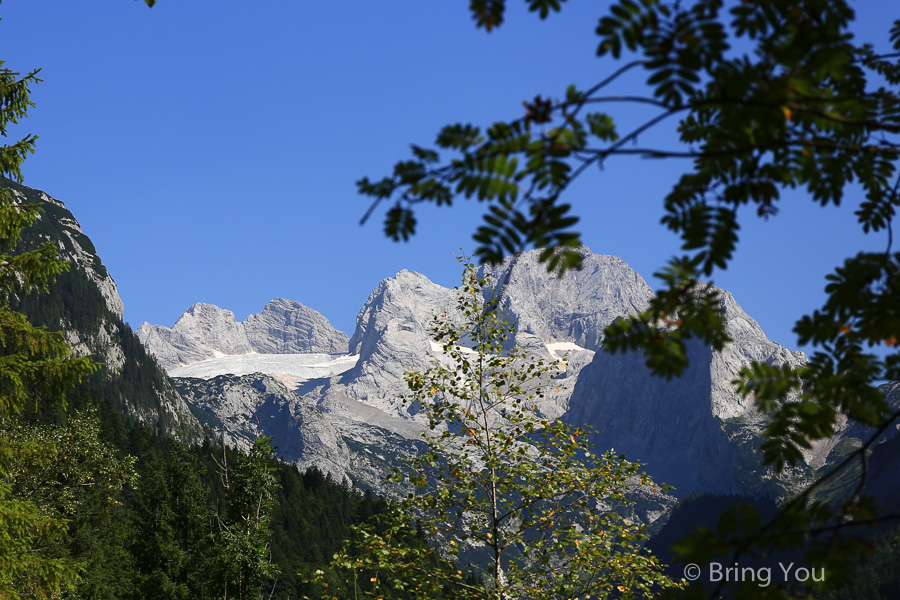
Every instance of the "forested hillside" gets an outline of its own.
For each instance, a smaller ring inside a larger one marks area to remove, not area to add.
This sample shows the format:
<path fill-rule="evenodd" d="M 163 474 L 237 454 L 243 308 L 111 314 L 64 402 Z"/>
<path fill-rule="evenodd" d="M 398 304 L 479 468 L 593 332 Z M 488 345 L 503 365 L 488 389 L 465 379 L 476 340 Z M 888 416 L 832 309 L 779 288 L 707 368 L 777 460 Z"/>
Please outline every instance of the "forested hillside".
<path fill-rule="evenodd" d="M 60 333 L 77 355 L 90 355 L 100 367 L 68 392 L 64 402 L 35 394 L 11 415 L 0 414 L 0 444 L 18 453 L 3 465 L 2 492 L 23 506 L 33 507 L 62 528 L 5 547 L 17 567 L 0 571 L 0 597 L 43 597 L 56 590 L 62 597 L 107 599 L 257 597 L 263 588 L 267 598 L 297 598 L 310 591 L 303 582 L 318 569 L 326 569 L 331 557 L 351 534 L 350 527 L 384 510 L 385 503 L 313 468 L 301 473 L 296 467 L 277 460 L 262 438 L 259 453 L 246 455 L 203 437 L 199 424 L 155 359 L 149 356 L 122 317 L 121 304 L 114 283 L 75 219 L 61 203 L 38 191 L 3 180 L 13 206 L 35 204 L 42 208 L 34 225 L 24 230 L 13 256 L 21 256 L 50 242 L 70 265 L 47 287 L 9 296 L 9 308 L 25 314 L 32 324 Z M 3 340 L 4 360 L 14 347 Z"/>
<path fill-rule="evenodd" d="M 122 417 L 111 405 L 86 386 L 75 395 L 65 415 L 27 415 L 24 426 L 46 432 L 59 431 L 75 443 L 65 446 L 72 453 L 57 459 L 41 476 L 21 478 L 13 483 L 21 491 L 42 489 L 45 508 L 65 514 L 70 519 L 68 540 L 51 550 L 53 555 L 81 566 L 81 579 L 65 597 L 106 599 L 147 598 L 222 598 L 227 586 L 233 598 L 235 583 L 228 573 L 235 558 L 223 527 L 240 522 L 242 516 L 235 513 L 235 500 L 225 487 L 226 466 L 232 481 L 246 457 L 209 441 L 189 446 Z M 266 597 L 274 589 L 273 598 L 297 598 L 308 591 L 302 580 L 326 565 L 350 534 L 350 527 L 383 510 L 385 504 L 313 469 L 301 473 L 293 466 L 272 459 L 267 463 L 276 482 L 270 525 L 271 544 L 267 551 L 279 574 L 265 580 Z M 118 477 L 122 482 L 111 495 L 100 481 L 73 492 L 61 489 L 59 475 L 73 471 L 87 472 L 97 467 L 90 454 L 102 454 L 107 464 L 119 463 Z"/>

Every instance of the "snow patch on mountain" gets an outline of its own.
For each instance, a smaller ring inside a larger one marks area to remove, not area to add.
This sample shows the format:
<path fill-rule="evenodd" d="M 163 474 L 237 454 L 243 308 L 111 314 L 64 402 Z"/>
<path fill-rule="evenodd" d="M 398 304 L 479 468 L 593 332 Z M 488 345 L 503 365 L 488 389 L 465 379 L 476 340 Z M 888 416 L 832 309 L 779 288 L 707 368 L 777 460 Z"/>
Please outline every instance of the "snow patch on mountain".
<path fill-rule="evenodd" d="M 345 333 L 333 327 L 322 314 L 298 302 L 281 298 L 277 298 L 267 303 L 263 311 L 239 323 L 232 312 L 211 304 L 197 303 L 190 307 L 171 328 L 144 322 L 136 332 L 142 343 L 166 370 L 170 370 L 210 359 L 255 353 L 266 354 L 281 354 L 344 353 L 348 352 L 348 339 Z"/>
<path fill-rule="evenodd" d="M 332 377 L 348 370 L 355 366 L 359 359 L 359 355 L 337 355 L 314 353 L 271 354 L 248 353 L 241 355 L 222 355 L 184 366 L 168 369 L 170 377 L 211 379 L 223 375 L 241 376 L 258 373 L 275 376 L 288 376 L 302 380 Z"/>

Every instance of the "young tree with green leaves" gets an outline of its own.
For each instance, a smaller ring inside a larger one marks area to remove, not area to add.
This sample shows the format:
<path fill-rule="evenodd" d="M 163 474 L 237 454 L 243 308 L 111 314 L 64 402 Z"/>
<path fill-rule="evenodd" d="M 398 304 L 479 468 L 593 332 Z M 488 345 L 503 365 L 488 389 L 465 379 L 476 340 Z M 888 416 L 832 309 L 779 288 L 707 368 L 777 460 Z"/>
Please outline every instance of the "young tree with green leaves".
<path fill-rule="evenodd" d="M 224 580 L 224 596 L 246 600 L 266 597 L 262 585 L 273 580 L 278 574 L 278 567 L 271 561 L 271 517 L 274 506 L 277 481 L 272 464 L 275 451 L 271 444 L 272 436 L 260 436 L 255 439 L 248 453 L 242 453 L 236 465 L 229 467 L 225 461 L 222 466 L 222 480 L 229 503 L 227 516 L 219 515 L 219 554 Z"/>
<path fill-rule="evenodd" d="M 21 454 L 5 478 L 11 485 L 11 497 L 21 504 L 35 506 L 48 521 L 65 524 L 62 536 L 41 539 L 39 552 L 32 550 L 35 555 L 77 568 L 81 576 L 70 591 L 77 597 L 117 597 L 120 590 L 130 588 L 131 582 L 123 581 L 120 573 L 129 573 L 129 559 L 124 540 L 115 535 L 126 531 L 122 520 L 126 512 L 123 502 L 123 491 L 136 485 L 135 457 L 121 455 L 119 450 L 101 440 L 100 423 L 94 413 L 82 411 L 73 415 L 65 425 L 53 425 L 42 422 L 16 424 L 4 432 L 10 443 L 20 447 L 40 448 L 43 452 Z M 25 593 L 29 586 L 22 585 L 19 593 Z"/>
<path fill-rule="evenodd" d="M 677 584 L 662 574 L 659 562 L 640 547 L 646 538 L 641 524 L 625 520 L 615 509 L 630 503 L 628 488 L 653 485 L 639 467 L 610 451 L 595 455 L 583 429 L 543 417 L 538 408 L 561 365 L 545 362 L 518 347 L 507 349 L 515 326 L 504 319 L 490 292 L 489 281 L 478 278 L 473 264 L 467 264 L 455 309 L 434 315 L 430 335 L 443 349 L 428 371 L 407 373 L 410 401 L 427 419 L 429 428 L 422 434 L 428 449 L 410 460 L 408 471 L 397 470 L 390 482 L 407 484 L 413 491 L 397 505 L 389 525 L 361 527 L 356 542 L 339 556 L 335 564 L 352 572 L 363 571 L 368 578 L 366 588 L 373 598 L 383 593 L 384 586 L 426 597 L 513 599 L 536 598 L 643 597 Z M 430 544 L 410 544 L 412 523 L 428 537 Z M 434 552 L 456 567 L 435 564 Z"/>
<path fill-rule="evenodd" d="M 885 50 L 853 39 L 854 9 L 848 0 L 769 0 L 725 3 L 720 0 L 617 0 L 597 19 L 598 57 L 607 65 L 608 77 L 568 88 L 556 98 L 538 96 L 526 102 L 523 113 L 485 128 L 469 124 L 450 125 L 438 134 L 435 148 L 413 147 L 412 158 L 397 163 L 392 174 L 378 180 L 360 179 L 358 188 L 377 203 L 389 202 L 384 232 L 395 240 L 415 234 L 415 209 L 424 204 L 449 205 L 458 197 L 484 200 L 489 208 L 475 236 L 478 258 L 491 263 L 529 246 L 543 247 L 548 268 L 562 271 L 580 266 L 580 237 L 563 194 L 575 180 L 615 155 L 686 162 L 685 172 L 663 201 L 662 223 L 681 237 L 683 251 L 658 274 L 664 285 L 645 312 L 616 322 L 605 333 L 607 351 L 643 351 L 649 368 L 662 377 L 676 377 L 687 368 L 687 341 L 697 339 L 720 351 L 728 342 L 719 294 L 704 282 L 728 266 L 739 241 L 741 219 L 776 217 L 783 193 L 802 189 L 815 204 L 838 206 L 850 193 L 865 196 L 853 216 L 864 233 L 883 235 L 885 250 L 851 255 L 827 277 L 825 304 L 796 321 L 799 342 L 817 348 L 806 365 L 794 368 L 752 363 L 734 383 L 769 419 L 762 451 L 765 463 L 779 470 L 802 462 L 802 451 L 833 435 L 843 419 L 873 427 L 868 441 L 785 505 L 776 520 L 730 516 L 715 533 L 682 546 L 689 561 L 703 562 L 715 553 L 728 563 L 747 553 L 812 541 L 811 564 L 828 566 L 828 582 L 838 581 L 849 563 L 842 534 L 885 518 L 862 493 L 867 483 L 867 452 L 900 418 L 874 385 L 879 381 L 900 379 L 900 316 L 900 253 L 893 251 L 893 220 L 900 205 L 900 20 L 885 28 Z M 488 31 L 503 24 L 506 0 L 472 0 L 469 7 L 477 26 Z M 854 468 L 857 482 L 838 503 L 816 500 L 820 489 Z M 669 145 L 639 146 L 648 131 L 675 120 L 679 137 Z M 645 121 L 623 131 L 617 125 L 618 109 L 636 106 L 652 111 Z M 646 85 L 627 95 L 609 90 L 631 73 L 644 73 Z M 563 0 L 525 0 L 542 19 L 563 8 Z"/>

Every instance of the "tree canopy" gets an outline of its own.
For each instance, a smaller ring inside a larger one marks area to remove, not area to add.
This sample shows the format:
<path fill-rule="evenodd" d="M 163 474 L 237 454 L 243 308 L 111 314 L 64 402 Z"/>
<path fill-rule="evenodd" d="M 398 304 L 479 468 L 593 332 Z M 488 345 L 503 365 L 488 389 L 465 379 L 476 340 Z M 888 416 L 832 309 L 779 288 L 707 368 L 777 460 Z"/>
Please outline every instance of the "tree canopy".
<path fill-rule="evenodd" d="M 359 192 L 388 207 L 384 221 L 385 235 L 401 241 L 416 233 L 416 213 L 424 204 L 451 205 L 460 198 L 486 202 L 484 222 L 474 234 L 477 258 L 488 263 L 529 247 L 541 247 L 548 269 L 560 272 L 580 267 L 578 221 L 564 195 L 573 182 L 614 155 L 685 161 L 685 171 L 662 201 L 662 223 L 680 237 L 682 250 L 657 275 L 664 283 L 646 312 L 619 320 L 606 330 L 606 350 L 643 352 L 650 370 L 664 377 L 678 376 L 687 366 L 686 342 L 696 338 L 720 351 L 728 342 L 719 295 L 706 281 L 728 267 L 739 242 L 740 223 L 749 218 L 777 218 L 780 201 L 793 189 L 820 205 L 839 205 L 851 194 L 865 197 L 853 215 L 864 233 L 884 236 L 885 251 L 851 255 L 826 278 L 826 302 L 798 319 L 795 328 L 800 343 L 816 348 L 806 365 L 796 368 L 765 364 L 749 364 L 734 383 L 769 417 L 762 450 L 765 462 L 778 470 L 803 461 L 802 451 L 833 434 L 844 418 L 873 427 L 870 440 L 785 506 L 775 521 L 735 517 L 712 537 L 682 547 L 697 562 L 710 559 L 713 551 L 733 558 L 749 551 L 812 540 L 813 558 L 838 573 L 844 556 L 837 534 L 883 518 L 865 495 L 867 452 L 900 415 L 874 386 L 880 381 L 900 379 L 900 253 L 894 252 L 892 222 L 900 203 L 898 163 L 900 122 L 900 21 L 885 25 L 886 50 L 853 39 L 854 10 L 846 0 L 770 0 L 757 2 L 618 0 L 597 18 L 597 54 L 609 74 L 603 79 L 570 85 L 556 97 L 537 96 L 524 102 L 522 112 L 487 126 L 459 123 L 441 129 L 433 147 L 412 146 L 412 157 L 398 162 L 388 176 L 358 181 Z M 836 504 L 815 500 L 817 490 L 844 469 L 858 469 L 858 484 Z M 506 0 L 471 0 L 470 11 L 476 26 L 489 31 L 503 24 Z M 641 146 L 648 132 L 675 120 L 679 137 L 669 146 Z M 622 130 L 617 123 L 622 108 L 639 105 L 652 112 L 644 121 Z M 646 85 L 625 95 L 608 91 L 626 74 L 643 72 Z M 564 9 L 562 0 L 526 0 L 527 7 L 542 18 Z"/>

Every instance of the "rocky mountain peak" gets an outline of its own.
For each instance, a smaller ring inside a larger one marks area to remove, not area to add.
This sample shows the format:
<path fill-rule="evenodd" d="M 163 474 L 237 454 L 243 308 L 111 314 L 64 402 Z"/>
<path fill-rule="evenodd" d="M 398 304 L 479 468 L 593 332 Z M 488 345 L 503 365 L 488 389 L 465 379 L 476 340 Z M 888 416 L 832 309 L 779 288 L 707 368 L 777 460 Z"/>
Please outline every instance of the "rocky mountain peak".
<path fill-rule="evenodd" d="M 357 315 L 355 332 L 349 341 L 349 352 L 360 355 L 362 361 L 368 360 L 376 350 L 379 343 L 384 340 L 386 334 L 390 340 L 394 334 L 404 338 L 406 343 L 426 349 L 428 342 L 425 329 L 433 311 L 446 310 L 453 301 L 451 290 L 432 282 L 424 275 L 404 269 L 392 277 L 382 280 L 369 297 Z"/>
<path fill-rule="evenodd" d="M 256 352 L 262 354 L 319 353 L 339 353 L 347 351 L 347 335 L 332 326 L 324 316 L 299 302 L 278 298 L 268 302 L 262 312 L 250 316 L 243 322 L 237 321 L 233 312 L 208 303 L 196 303 L 183 313 L 171 328 L 143 323 L 136 332 L 141 341 L 167 370 L 194 363 L 213 357 L 240 355 Z"/>
<path fill-rule="evenodd" d="M 561 276 L 547 272 L 546 265 L 541 263 L 539 251 L 520 253 L 507 259 L 498 267 L 482 267 L 482 273 L 491 275 L 495 286 L 493 293 L 499 295 L 501 305 L 517 324 L 517 342 L 524 346 L 534 345 L 536 339 L 543 343 L 570 342 L 587 349 L 595 351 L 601 347 L 605 327 L 621 316 L 638 312 L 646 308 L 653 293 L 643 278 L 618 257 L 594 254 L 582 247 L 583 267 L 578 271 L 570 271 Z"/>
<path fill-rule="evenodd" d="M 343 353 L 348 351 L 348 339 L 345 333 L 331 326 L 327 319 L 320 313 L 296 301 L 283 298 L 276 298 L 266 304 L 262 312 L 248 317 L 243 324 L 244 330 L 254 351 L 265 354 L 310 353 Z"/>
<path fill-rule="evenodd" d="M 59 252 L 59 257 L 75 265 L 99 290 L 109 311 L 119 319 L 123 319 L 124 307 L 115 282 L 101 262 L 90 239 L 85 235 L 79 223 L 74 216 L 66 207 L 64 203 L 39 190 L 5 183 L 16 203 L 36 203 L 44 205 L 44 213 L 39 215 L 37 228 L 42 241 L 55 239 Z"/>

